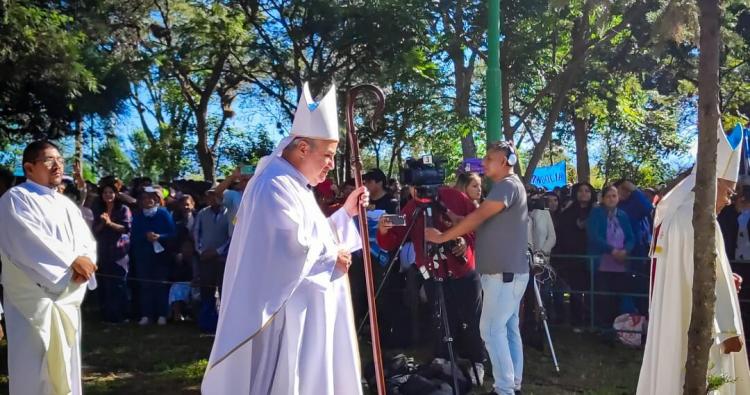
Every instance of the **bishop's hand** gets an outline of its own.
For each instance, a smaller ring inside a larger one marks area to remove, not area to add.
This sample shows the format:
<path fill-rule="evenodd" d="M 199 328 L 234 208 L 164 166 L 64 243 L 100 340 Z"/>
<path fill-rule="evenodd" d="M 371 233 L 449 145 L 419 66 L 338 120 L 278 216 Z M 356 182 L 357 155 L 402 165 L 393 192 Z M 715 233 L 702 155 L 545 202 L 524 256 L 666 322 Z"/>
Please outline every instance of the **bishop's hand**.
<path fill-rule="evenodd" d="M 742 287 L 743 279 L 741 276 L 736 273 L 732 273 L 732 275 L 736 291 L 738 293 L 740 292 Z"/>
<path fill-rule="evenodd" d="M 341 272 L 345 274 L 347 273 L 351 265 L 352 261 L 351 252 L 344 250 L 340 250 L 337 259 L 336 264 L 336 268 Z"/>
<path fill-rule="evenodd" d="M 743 345 L 742 341 L 738 335 L 737 337 L 733 337 L 726 340 L 722 343 L 722 349 L 725 354 L 741 351 Z"/>
<path fill-rule="evenodd" d="M 352 217 L 359 213 L 359 205 L 366 207 L 369 205 L 369 193 L 365 186 L 361 186 L 352 192 L 347 198 L 343 206 L 349 216 Z"/>

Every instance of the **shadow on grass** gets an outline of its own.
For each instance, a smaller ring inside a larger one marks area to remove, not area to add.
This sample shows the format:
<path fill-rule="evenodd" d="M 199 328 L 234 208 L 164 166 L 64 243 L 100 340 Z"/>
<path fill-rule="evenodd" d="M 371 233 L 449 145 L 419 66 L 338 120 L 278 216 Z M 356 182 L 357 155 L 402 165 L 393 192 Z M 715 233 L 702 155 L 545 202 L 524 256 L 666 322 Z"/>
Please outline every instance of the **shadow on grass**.
<path fill-rule="evenodd" d="M 134 324 L 115 326 L 88 320 L 84 324 L 83 358 L 84 366 L 85 395 L 113 394 L 154 394 L 158 395 L 199 394 L 200 385 L 214 337 L 200 334 L 194 324 L 140 327 Z M 549 353 L 526 347 L 525 352 L 524 395 L 587 394 L 631 394 L 635 392 L 642 351 L 608 343 L 598 336 L 590 333 L 574 333 L 568 329 L 555 328 L 552 333 L 562 373 L 555 372 Z M 8 394 L 6 344 L 3 340 L 0 344 L 0 394 Z M 412 349 L 405 352 L 427 362 L 430 351 Z M 368 343 L 362 343 L 361 348 L 364 366 L 370 354 Z M 491 378 L 485 387 L 479 394 L 491 388 Z"/>

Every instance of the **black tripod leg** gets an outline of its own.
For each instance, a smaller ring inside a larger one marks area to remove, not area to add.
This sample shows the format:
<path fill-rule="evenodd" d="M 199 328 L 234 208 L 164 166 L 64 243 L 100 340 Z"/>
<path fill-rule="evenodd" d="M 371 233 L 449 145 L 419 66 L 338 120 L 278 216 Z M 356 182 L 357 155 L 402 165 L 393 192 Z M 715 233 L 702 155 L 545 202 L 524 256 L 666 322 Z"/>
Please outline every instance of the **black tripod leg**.
<path fill-rule="evenodd" d="M 451 373 L 453 381 L 453 394 L 458 395 L 458 382 L 457 365 L 452 344 L 453 340 L 451 336 L 444 293 L 442 279 L 435 280 L 435 287 L 438 298 L 439 310 L 443 328 L 443 341 L 447 346 L 449 357 L 451 364 Z"/>

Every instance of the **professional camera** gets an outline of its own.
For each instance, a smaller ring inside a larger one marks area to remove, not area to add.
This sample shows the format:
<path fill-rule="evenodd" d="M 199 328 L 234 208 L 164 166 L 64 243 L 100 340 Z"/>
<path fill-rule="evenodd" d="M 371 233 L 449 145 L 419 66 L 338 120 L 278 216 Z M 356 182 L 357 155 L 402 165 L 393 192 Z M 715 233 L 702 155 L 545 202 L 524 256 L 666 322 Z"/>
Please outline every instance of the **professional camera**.
<path fill-rule="evenodd" d="M 440 167 L 441 160 L 434 160 L 430 154 L 419 159 L 410 158 L 406 160 L 406 166 L 401 172 L 401 178 L 403 183 L 415 187 L 417 198 L 423 200 L 434 200 L 437 196 L 437 188 L 444 184 L 445 176 L 445 170 Z"/>

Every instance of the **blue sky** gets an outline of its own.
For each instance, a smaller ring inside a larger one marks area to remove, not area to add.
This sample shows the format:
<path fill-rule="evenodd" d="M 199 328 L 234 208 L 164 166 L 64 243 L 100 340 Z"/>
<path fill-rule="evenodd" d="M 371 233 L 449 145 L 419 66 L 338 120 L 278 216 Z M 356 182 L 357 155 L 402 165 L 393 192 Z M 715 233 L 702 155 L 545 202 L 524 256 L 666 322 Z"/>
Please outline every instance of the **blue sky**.
<path fill-rule="evenodd" d="M 229 121 L 228 125 L 239 130 L 253 131 L 258 130 L 264 130 L 275 144 L 283 137 L 277 124 L 281 126 L 281 131 L 287 132 L 291 125 L 273 99 L 252 92 L 239 96 L 236 100 L 235 106 L 236 116 Z M 132 106 L 128 105 L 125 112 L 117 117 L 115 123 L 115 131 L 126 152 L 132 157 L 133 148 L 129 138 L 134 131 L 141 129 L 141 124 L 137 112 Z M 680 117 L 681 122 L 678 126 L 681 135 L 685 136 L 694 142 L 697 135 L 696 121 L 697 117 L 694 106 L 685 106 Z M 695 146 L 688 154 L 674 155 L 667 159 L 666 163 L 670 163 L 677 168 L 684 168 L 692 164 L 695 153 Z M 60 142 L 67 156 L 72 155 L 74 148 L 73 138 L 67 138 Z M 592 141 L 590 152 L 592 165 L 598 161 L 600 156 L 596 141 Z M 156 127 L 156 119 L 147 114 L 147 121 L 151 127 Z M 90 140 L 84 143 L 86 152 L 91 152 Z M 569 157 L 574 158 L 574 152 L 568 152 Z M 98 146 L 102 141 L 93 141 Z M 546 165 L 547 161 L 542 161 L 542 165 Z M 214 106 L 214 114 L 216 111 L 216 106 Z M 343 121 L 339 124 L 343 126 Z"/>

